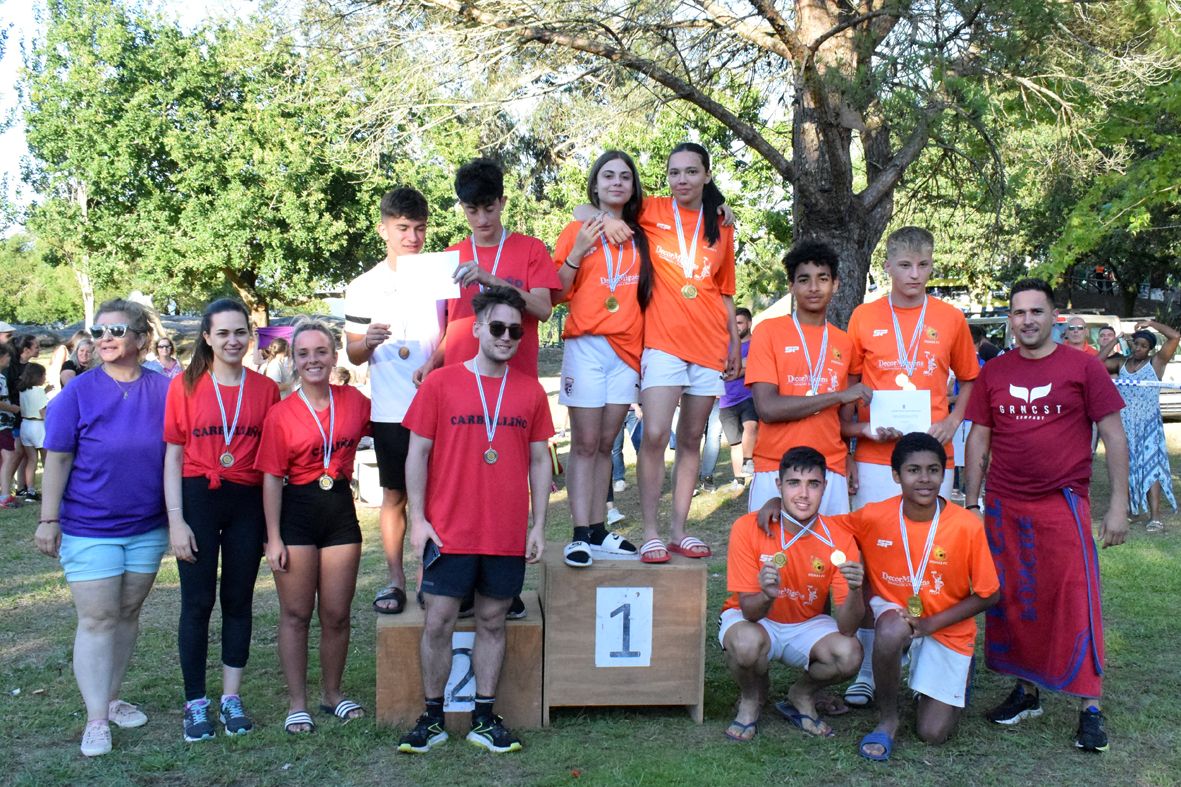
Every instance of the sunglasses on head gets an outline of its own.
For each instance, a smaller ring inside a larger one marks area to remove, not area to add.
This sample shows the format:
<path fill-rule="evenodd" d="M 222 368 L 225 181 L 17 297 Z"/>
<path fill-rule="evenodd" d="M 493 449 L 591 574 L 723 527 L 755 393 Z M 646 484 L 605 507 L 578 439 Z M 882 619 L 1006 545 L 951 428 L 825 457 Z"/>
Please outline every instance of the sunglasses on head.
<path fill-rule="evenodd" d="M 129 326 L 125 323 L 100 324 L 89 326 L 88 331 L 92 339 L 99 340 L 108 335 L 114 338 L 123 338 L 126 334 Z"/>
<path fill-rule="evenodd" d="M 493 321 L 486 324 L 491 334 L 494 338 L 500 338 L 507 331 L 511 340 L 519 340 L 522 338 L 524 331 L 521 324 L 508 324 L 498 321 Z"/>

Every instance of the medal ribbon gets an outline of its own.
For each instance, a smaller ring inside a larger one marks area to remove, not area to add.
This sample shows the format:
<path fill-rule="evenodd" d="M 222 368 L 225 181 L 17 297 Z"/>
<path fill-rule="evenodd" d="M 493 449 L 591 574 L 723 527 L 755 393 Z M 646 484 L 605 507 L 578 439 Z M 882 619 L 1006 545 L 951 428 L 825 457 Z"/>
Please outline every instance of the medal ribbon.
<path fill-rule="evenodd" d="M 211 369 L 209 373 L 212 380 L 223 428 L 223 437 L 226 449 L 228 450 L 236 430 L 239 419 L 244 392 L 246 375 L 243 368 L 241 375 L 234 415 L 233 424 L 227 424 L 226 413 L 220 392 L 218 380 Z"/>
<path fill-rule="evenodd" d="M 505 367 L 493 416 L 490 422 L 488 406 L 482 384 L 478 360 L 473 359 L 473 363 L 478 390 L 483 411 L 485 430 L 488 438 L 489 448 L 491 448 L 498 422 L 509 368 Z"/>
<path fill-rule="evenodd" d="M 493 277 L 496 275 L 504 246 L 508 234 L 506 228 L 502 228 L 502 233 L 490 273 Z M 479 258 L 474 238 L 474 235 L 469 237 L 473 255 L 473 260 L 478 267 L 479 264 Z M 484 290 L 483 285 L 479 285 L 480 292 Z"/>
<path fill-rule="evenodd" d="M 810 534 L 831 548 L 835 548 L 831 533 L 819 515 L 805 525 L 801 523 L 781 508 L 780 544 L 783 552 L 786 553 L 795 542 L 804 536 Z M 785 543 L 783 538 L 784 530 L 782 523 L 784 518 L 797 525 L 800 529 L 790 540 Z M 825 536 L 811 529 L 817 521 L 824 530 Z"/>
<path fill-rule="evenodd" d="M 613 295 L 620 281 L 634 268 L 637 257 L 637 252 L 634 239 L 631 240 L 632 259 L 631 264 L 626 271 L 621 271 L 623 263 L 623 245 L 619 247 L 620 255 L 618 268 L 616 268 L 614 258 L 610 246 L 605 237 L 599 236 L 606 260 L 608 288 Z"/>
<path fill-rule="evenodd" d="M 335 416 L 334 400 L 331 388 L 329 388 L 329 407 L 330 417 L 329 432 L 325 434 L 319 418 L 310 402 L 305 395 L 302 386 L 298 391 L 298 395 L 305 404 L 322 438 L 323 444 L 323 469 L 327 475 L 332 453 L 332 439 L 334 434 Z"/>
<path fill-rule="evenodd" d="M 691 281 L 696 265 L 696 253 L 704 211 L 704 205 L 699 213 L 693 235 L 692 244 L 687 249 L 684 235 L 682 222 L 675 198 L 672 202 L 675 224 L 679 245 L 681 264 L 684 278 Z"/>
<path fill-rule="evenodd" d="M 921 590 L 922 578 L 925 573 L 932 548 L 939 521 L 941 506 L 937 500 L 936 504 L 936 511 L 932 521 L 926 542 L 923 556 L 916 576 L 913 566 L 907 534 L 907 530 L 903 510 L 903 504 L 900 500 L 899 507 L 899 526 L 905 555 L 914 596 L 918 596 Z"/>
<path fill-rule="evenodd" d="M 801 343 L 809 373 L 809 388 L 814 395 L 818 392 L 828 345 L 828 322 L 825 320 L 819 357 L 814 367 L 806 339 L 793 309 L 791 315 Z"/>
<path fill-rule="evenodd" d="M 908 347 L 904 347 L 901 327 L 892 302 L 892 295 L 888 295 L 888 304 L 890 309 L 900 366 L 904 369 L 908 377 L 912 376 L 918 363 L 918 345 L 924 325 L 928 301 L 928 297 L 924 295 L 922 307 Z"/>

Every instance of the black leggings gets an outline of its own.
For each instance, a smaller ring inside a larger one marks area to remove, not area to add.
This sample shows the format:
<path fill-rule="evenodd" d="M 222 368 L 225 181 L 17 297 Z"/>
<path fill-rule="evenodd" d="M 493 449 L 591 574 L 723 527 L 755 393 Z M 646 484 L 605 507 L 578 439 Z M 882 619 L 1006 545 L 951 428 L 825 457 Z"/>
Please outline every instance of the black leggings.
<path fill-rule="evenodd" d="M 182 502 L 184 518 L 194 533 L 197 549 L 195 564 L 177 560 L 181 591 L 181 609 L 178 634 L 179 655 L 185 686 L 186 701 L 206 696 L 206 676 L 210 617 L 217 597 L 218 557 L 221 552 L 222 663 L 230 668 L 243 668 L 247 664 L 252 628 L 252 607 L 254 587 L 263 551 L 265 528 L 261 488 L 223 481 L 220 489 L 210 490 L 207 478 L 182 478 Z"/>

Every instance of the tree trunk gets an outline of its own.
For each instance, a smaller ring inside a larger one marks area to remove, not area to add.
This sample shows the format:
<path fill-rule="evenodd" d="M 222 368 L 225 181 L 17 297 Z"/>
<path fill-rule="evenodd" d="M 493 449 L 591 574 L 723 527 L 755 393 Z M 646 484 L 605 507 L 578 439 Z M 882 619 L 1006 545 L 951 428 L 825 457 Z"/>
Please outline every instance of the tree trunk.
<path fill-rule="evenodd" d="M 88 272 L 88 255 L 83 255 L 81 266 L 73 266 L 73 271 L 80 288 L 84 311 L 84 326 L 88 327 L 93 324 L 95 313 L 94 292 Z"/>
<path fill-rule="evenodd" d="M 251 322 L 254 327 L 264 327 L 269 325 L 269 304 L 266 298 L 255 290 L 256 278 L 252 272 L 238 272 L 227 267 L 223 269 L 226 276 L 239 298 L 249 311 Z"/>

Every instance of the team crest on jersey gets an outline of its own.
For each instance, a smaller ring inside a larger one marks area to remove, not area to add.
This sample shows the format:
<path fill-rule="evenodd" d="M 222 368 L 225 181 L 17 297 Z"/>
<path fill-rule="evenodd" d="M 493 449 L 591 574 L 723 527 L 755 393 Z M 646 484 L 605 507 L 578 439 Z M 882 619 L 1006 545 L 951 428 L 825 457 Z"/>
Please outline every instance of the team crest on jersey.
<path fill-rule="evenodd" d="M 886 335 L 888 333 L 888 329 L 881 328 L 883 329 L 875 329 L 872 334 L 874 338 Z"/>
<path fill-rule="evenodd" d="M 838 348 L 833 348 L 832 353 L 832 360 L 838 362 L 842 360 L 843 356 Z"/>
<path fill-rule="evenodd" d="M 946 550 L 941 546 L 935 545 L 932 552 L 932 558 L 939 562 L 945 562 L 947 558 Z"/>
<path fill-rule="evenodd" d="M 937 341 L 939 337 L 937 330 L 931 326 L 927 326 L 925 330 L 926 335 L 929 341 Z"/>
<path fill-rule="evenodd" d="M 818 557 L 813 555 L 811 558 L 811 566 L 814 572 L 818 573 L 822 573 L 824 571 L 825 565 L 823 561 Z"/>

